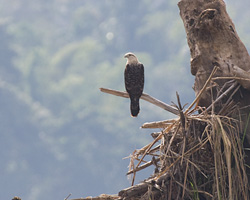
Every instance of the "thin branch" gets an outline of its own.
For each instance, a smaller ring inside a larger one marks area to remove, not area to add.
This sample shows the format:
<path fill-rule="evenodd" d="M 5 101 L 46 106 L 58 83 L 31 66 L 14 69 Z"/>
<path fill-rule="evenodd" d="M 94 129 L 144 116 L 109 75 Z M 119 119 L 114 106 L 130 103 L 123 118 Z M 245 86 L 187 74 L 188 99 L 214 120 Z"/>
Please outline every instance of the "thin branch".
<path fill-rule="evenodd" d="M 148 147 L 142 156 L 140 160 L 137 164 L 135 168 L 133 169 L 135 170 L 137 169 L 146 155 L 148 151 L 152 148 L 155 143 L 160 140 L 164 133 L 169 131 L 170 130 L 172 129 L 175 124 L 174 122 L 173 124 L 169 126 L 169 127 L 164 130 L 164 132 L 160 132 L 162 133 L 155 139 L 154 140 L 154 141 L 150 143 Z M 134 180 L 136 172 L 135 174 L 134 172 L 134 176 L 133 180 Z M 132 186 L 133 184 L 135 182 L 132 182 Z"/>
<path fill-rule="evenodd" d="M 218 66 L 214 66 L 214 67 L 209 77 L 205 83 L 202 89 L 201 89 L 193 102 L 187 109 L 184 113 L 185 114 L 187 114 L 189 110 L 193 107 L 195 103 L 199 102 L 200 98 L 202 94 L 206 89 L 211 80 L 213 75 L 214 75 L 217 70 Z"/>
<path fill-rule="evenodd" d="M 211 79 L 214 80 L 220 80 L 224 79 L 235 80 L 239 80 L 250 81 L 250 79 L 248 78 L 234 77 L 215 77 Z"/>
<path fill-rule="evenodd" d="M 129 175 L 135 172 L 139 171 L 148 167 L 154 164 L 154 163 L 152 160 L 134 169 L 127 172 L 127 175 Z M 160 160 L 160 158 L 158 158 L 157 157 L 156 162 L 159 162 Z"/>
<path fill-rule="evenodd" d="M 68 199 L 72 194 L 71 193 L 63 200 L 68 200 Z"/>
<path fill-rule="evenodd" d="M 179 111 L 175 108 L 174 107 L 167 104 L 145 93 L 143 93 L 141 97 L 141 99 L 142 99 L 149 102 L 173 114 L 178 115 L 179 115 Z M 125 98 L 129 98 L 129 96 L 127 92 L 123 92 L 115 90 L 104 88 L 100 88 L 100 91 L 106 93 Z"/>
<path fill-rule="evenodd" d="M 120 197 L 115 195 L 111 195 L 101 194 L 100 196 L 94 197 L 79 198 L 75 199 L 70 199 L 73 200 L 116 200 L 120 198 Z"/>
<path fill-rule="evenodd" d="M 229 92 L 238 86 L 239 89 L 240 84 L 239 86 L 237 82 L 234 82 L 229 88 L 216 99 L 210 106 L 206 109 L 207 111 L 211 109 L 213 105 L 214 105 L 224 97 L 226 97 L 229 93 Z"/>
<path fill-rule="evenodd" d="M 173 119 L 171 120 L 167 120 L 155 122 L 147 122 L 142 125 L 141 128 L 151 128 L 149 129 L 153 128 L 151 129 L 161 128 L 165 128 L 172 124 L 173 123 L 179 119 Z"/>

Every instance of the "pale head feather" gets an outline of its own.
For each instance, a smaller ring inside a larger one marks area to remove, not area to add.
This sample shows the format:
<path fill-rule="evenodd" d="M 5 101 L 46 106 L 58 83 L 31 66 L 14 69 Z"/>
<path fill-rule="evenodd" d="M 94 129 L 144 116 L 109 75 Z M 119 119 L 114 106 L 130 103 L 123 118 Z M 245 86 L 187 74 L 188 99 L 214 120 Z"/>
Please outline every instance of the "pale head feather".
<path fill-rule="evenodd" d="M 136 55 L 130 52 L 127 53 L 124 55 L 124 58 L 127 58 L 127 64 L 138 64 L 139 62 L 136 56 L 134 56 Z"/>

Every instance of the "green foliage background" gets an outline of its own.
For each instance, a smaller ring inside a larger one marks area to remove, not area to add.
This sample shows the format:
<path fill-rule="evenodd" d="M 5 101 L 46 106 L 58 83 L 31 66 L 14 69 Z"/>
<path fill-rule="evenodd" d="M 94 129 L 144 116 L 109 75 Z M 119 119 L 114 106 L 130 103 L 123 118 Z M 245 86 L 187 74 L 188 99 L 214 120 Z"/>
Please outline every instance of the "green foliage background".
<path fill-rule="evenodd" d="M 176 90 L 180 94 L 182 103 L 191 103 L 194 97 L 192 86 L 194 78 L 191 76 L 189 64 L 189 52 L 184 29 L 175 0 L 166 1 L 162 0 L 153 1 L 147 0 L 136 1 L 132 0 L 27 0 L 0 0 L 0 125 L 1 131 L 0 150 L 1 154 L 0 159 L 0 199 L 10 199 L 15 195 L 20 196 L 23 200 L 62 199 L 72 192 L 72 198 L 84 197 L 89 195 L 96 196 L 102 193 L 113 194 L 130 185 L 130 181 L 125 177 L 129 160 L 123 158 L 130 155 L 135 148 L 139 148 L 146 144 L 150 141 L 150 133 L 157 130 L 143 130 L 138 128 L 145 122 L 163 120 L 174 117 L 168 113 L 146 102 L 141 101 L 141 112 L 138 118 L 131 118 L 129 110 L 129 100 L 101 93 L 98 88 L 105 87 L 120 90 L 124 90 L 123 74 L 126 60 L 122 56 L 129 51 L 135 52 L 145 67 L 146 80 L 145 87 L 145 92 L 169 104 L 176 101 L 175 94 Z M 239 34 L 246 46 L 250 46 L 249 30 L 250 14 L 246 9 L 250 6 L 248 1 L 240 0 L 236 2 L 227 0 L 228 10 L 234 21 Z M 151 170 L 138 174 L 137 183 L 150 175 Z"/>

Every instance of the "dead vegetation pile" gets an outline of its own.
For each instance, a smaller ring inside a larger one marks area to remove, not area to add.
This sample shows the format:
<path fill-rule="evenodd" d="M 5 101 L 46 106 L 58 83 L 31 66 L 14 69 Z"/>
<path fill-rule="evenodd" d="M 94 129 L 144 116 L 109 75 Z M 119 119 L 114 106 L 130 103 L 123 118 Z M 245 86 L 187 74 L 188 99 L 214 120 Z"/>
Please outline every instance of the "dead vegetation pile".
<path fill-rule="evenodd" d="M 157 128 L 161 127 L 163 130 L 157 133 L 153 133 L 153 142 L 138 150 L 133 153 L 130 158 L 130 170 L 127 174 L 132 174 L 134 180 L 137 172 L 151 165 L 155 165 L 155 172 L 150 178 L 139 184 L 121 191 L 118 196 L 124 199 L 226 199 L 248 199 L 247 177 L 245 170 L 243 144 L 238 125 L 238 121 L 226 116 L 207 114 L 206 113 L 193 115 L 185 114 L 184 121 L 180 118 L 172 120 L 144 124 L 143 127 Z M 146 156 L 149 161 L 144 160 Z"/>

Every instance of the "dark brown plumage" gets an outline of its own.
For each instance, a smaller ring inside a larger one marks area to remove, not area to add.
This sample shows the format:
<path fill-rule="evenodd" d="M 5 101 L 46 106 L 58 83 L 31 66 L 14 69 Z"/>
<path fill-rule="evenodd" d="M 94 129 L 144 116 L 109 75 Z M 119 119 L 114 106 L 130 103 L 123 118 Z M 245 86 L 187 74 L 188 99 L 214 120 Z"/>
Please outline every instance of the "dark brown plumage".
<path fill-rule="evenodd" d="M 16 196 L 11 200 L 21 200 L 21 198 Z"/>
<path fill-rule="evenodd" d="M 125 82 L 125 87 L 130 97 L 131 102 L 130 104 L 130 108 L 132 117 L 136 117 L 140 111 L 139 100 L 143 92 L 144 84 L 144 68 L 143 64 L 140 63 L 137 58 L 133 53 L 128 53 L 123 57 L 127 58 L 127 61 L 125 70 L 124 74 Z"/>

